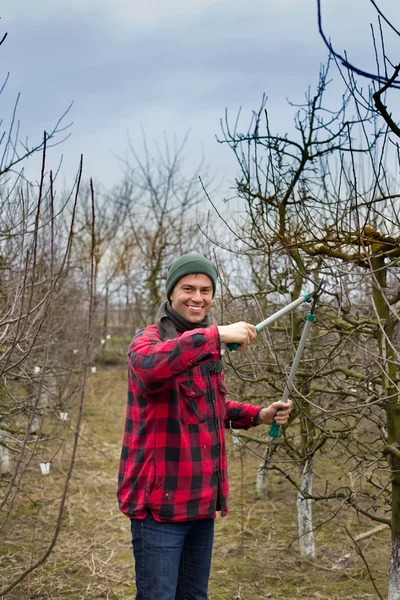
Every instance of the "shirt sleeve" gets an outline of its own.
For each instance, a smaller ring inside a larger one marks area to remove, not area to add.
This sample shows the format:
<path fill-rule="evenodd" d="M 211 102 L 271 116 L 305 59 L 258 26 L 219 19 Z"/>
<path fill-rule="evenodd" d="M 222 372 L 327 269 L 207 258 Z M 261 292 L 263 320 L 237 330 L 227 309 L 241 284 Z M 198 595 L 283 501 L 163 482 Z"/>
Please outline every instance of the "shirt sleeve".
<path fill-rule="evenodd" d="M 171 340 L 161 341 L 155 333 L 148 333 L 144 330 L 134 338 L 129 349 L 128 355 L 132 370 L 141 386 L 148 391 L 159 391 L 172 378 L 204 362 L 220 360 L 220 338 L 217 326 L 212 326 L 207 328 L 200 328 L 185 332 L 180 336 Z"/>
<path fill-rule="evenodd" d="M 227 411 L 225 418 L 225 424 L 226 428 L 232 427 L 236 429 L 248 429 L 259 424 L 259 414 L 262 408 L 262 407 L 230 400 L 226 400 L 225 403 Z"/>

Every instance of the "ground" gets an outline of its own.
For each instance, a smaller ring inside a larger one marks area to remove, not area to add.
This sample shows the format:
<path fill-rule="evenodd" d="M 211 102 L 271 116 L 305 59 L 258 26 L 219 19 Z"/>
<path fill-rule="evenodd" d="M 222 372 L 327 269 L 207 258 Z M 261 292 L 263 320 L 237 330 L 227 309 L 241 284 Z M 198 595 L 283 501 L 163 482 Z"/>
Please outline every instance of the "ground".
<path fill-rule="evenodd" d="M 235 451 L 229 440 L 229 467 L 231 491 L 231 510 L 228 517 L 216 519 L 216 533 L 209 596 L 211 600 L 314 600 L 366 600 L 379 598 L 372 583 L 372 577 L 383 599 L 387 595 L 390 537 L 388 531 L 383 530 L 359 542 L 368 569 L 346 533 L 345 527 L 355 536 L 374 527 L 376 523 L 356 520 L 351 510 L 341 512 L 338 519 L 332 519 L 334 507 L 314 506 L 315 524 L 324 523 L 315 533 L 317 557 L 314 561 L 300 560 L 296 538 L 296 513 L 295 494 L 289 483 L 275 475 L 271 477 L 269 498 L 259 499 L 254 491 L 258 460 L 246 449 Z M 119 367 L 101 367 L 90 377 L 87 388 L 81 439 L 60 534 L 54 550 L 46 562 L 6 596 L 8 600 L 54 599 L 87 600 L 103 599 L 133 600 L 135 596 L 133 563 L 130 539 L 129 520 L 119 512 L 115 495 L 120 447 L 124 423 L 126 395 L 126 369 Z M 39 477 L 36 464 L 28 475 L 32 489 L 29 498 L 20 500 L 3 533 L 0 554 L 0 577 L 3 583 L 9 581 L 43 551 L 52 536 L 59 496 L 58 487 L 64 479 L 70 450 L 67 445 L 53 460 L 51 474 Z M 344 570 L 332 569 L 332 564 L 347 553 L 352 553 Z"/>

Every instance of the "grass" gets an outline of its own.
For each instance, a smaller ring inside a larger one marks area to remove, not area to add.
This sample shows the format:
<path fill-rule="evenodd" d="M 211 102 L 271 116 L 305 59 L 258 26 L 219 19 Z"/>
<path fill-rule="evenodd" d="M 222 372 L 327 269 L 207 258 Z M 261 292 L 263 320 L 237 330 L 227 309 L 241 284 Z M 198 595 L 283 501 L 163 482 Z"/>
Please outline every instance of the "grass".
<path fill-rule="evenodd" d="M 336 519 L 329 520 L 337 506 L 314 505 L 315 524 L 327 522 L 315 531 L 317 559 L 313 561 L 301 560 L 298 553 L 295 495 L 291 485 L 273 473 L 270 479 L 270 494 L 268 498 L 257 498 L 254 488 L 258 459 L 245 449 L 237 451 L 229 445 L 230 498 L 231 512 L 225 519 L 217 518 L 212 571 L 209 594 L 211 600 L 294 600 L 370 600 L 378 598 L 371 582 L 372 575 L 382 596 L 386 597 L 389 561 L 389 532 L 385 530 L 358 543 L 371 574 L 354 548 L 343 527 L 347 527 L 353 536 L 374 526 L 370 521 L 357 519 L 351 510 L 342 510 Z M 101 367 L 91 377 L 88 385 L 80 446 L 58 542 L 46 563 L 35 571 L 7 596 L 7 600 L 59 599 L 80 600 L 132 600 L 135 596 L 133 562 L 130 539 L 129 520 L 119 512 L 115 494 L 119 455 L 124 423 L 126 392 L 126 367 Z M 3 585 L 21 571 L 45 549 L 53 531 L 61 486 L 67 469 L 70 447 L 68 443 L 55 459 L 49 477 L 38 476 L 37 464 L 29 468 L 25 489 L 30 498 L 20 496 L 2 537 L 0 553 L 0 575 Z M 352 553 L 346 568 L 341 571 L 332 569 L 333 562 L 348 552 Z M 337 476 L 327 458 L 323 468 L 325 478 Z"/>

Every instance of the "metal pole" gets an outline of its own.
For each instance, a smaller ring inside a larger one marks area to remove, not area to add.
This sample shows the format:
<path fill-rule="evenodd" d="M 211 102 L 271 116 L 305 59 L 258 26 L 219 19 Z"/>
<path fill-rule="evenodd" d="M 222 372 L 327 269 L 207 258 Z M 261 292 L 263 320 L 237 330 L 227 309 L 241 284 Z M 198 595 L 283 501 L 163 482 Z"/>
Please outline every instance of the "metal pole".
<path fill-rule="evenodd" d="M 266 327 L 274 322 L 303 303 L 307 301 L 307 302 L 311 300 L 311 296 L 307 294 L 304 294 L 297 299 L 275 313 L 255 326 L 257 334 L 261 331 Z"/>
<path fill-rule="evenodd" d="M 297 307 L 303 303 L 308 302 L 312 299 L 313 295 L 305 294 L 297 299 L 275 313 L 255 326 L 257 334 L 261 331 L 266 327 Z M 232 351 L 236 350 L 240 345 L 236 343 L 227 343 L 228 350 Z"/>
<path fill-rule="evenodd" d="M 307 319 L 303 329 L 302 335 L 298 345 L 297 349 L 283 393 L 280 401 L 286 402 L 288 400 L 290 393 L 294 388 L 294 380 L 310 330 L 313 321 L 315 317 L 314 313 L 310 312 L 307 316 Z M 279 437 L 280 426 L 274 421 L 269 432 L 270 437 L 275 438 Z"/>

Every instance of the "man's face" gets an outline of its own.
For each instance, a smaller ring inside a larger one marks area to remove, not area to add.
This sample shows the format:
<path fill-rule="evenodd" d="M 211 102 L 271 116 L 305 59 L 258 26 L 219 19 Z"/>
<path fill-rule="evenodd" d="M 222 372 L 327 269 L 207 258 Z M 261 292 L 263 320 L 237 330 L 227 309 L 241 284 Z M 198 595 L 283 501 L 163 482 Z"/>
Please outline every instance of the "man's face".
<path fill-rule="evenodd" d="M 178 281 L 173 290 L 170 296 L 172 308 L 188 321 L 192 323 L 200 323 L 206 316 L 212 304 L 213 290 L 211 278 L 204 274 L 193 274 L 185 276 Z"/>

